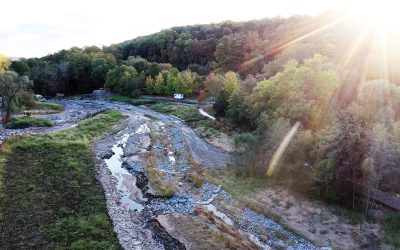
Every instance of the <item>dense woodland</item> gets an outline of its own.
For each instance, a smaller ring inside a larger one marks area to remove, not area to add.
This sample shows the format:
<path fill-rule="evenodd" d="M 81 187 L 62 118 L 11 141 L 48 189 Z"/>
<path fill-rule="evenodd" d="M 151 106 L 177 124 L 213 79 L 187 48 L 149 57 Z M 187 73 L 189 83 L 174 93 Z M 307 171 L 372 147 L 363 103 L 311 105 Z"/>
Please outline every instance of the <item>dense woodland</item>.
<path fill-rule="evenodd" d="M 353 45 L 359 35 L 359 27 L 342 20 L 341 13 L 333 12 L 316 17 L 296 16 L 288 18 L 277 18 L 240 22 L 226 22 L 215 24 L 177 27 L 102 48 L 95 47 L 75 48 L 60 51 L 41 58 L 20 59 L 11 63 L 9 69 L 32 80 L 34 92 L 46 96 L 53 96 L 57 93 L 72 95 L 88 93 L 104 86 L 118 94 L 134 97 L 145 94 L 170 96 L 177 92 L 197 98 L 201 101 L 215 101 L 213 107 L 216 115 L 236 129 L 238 133 L 235 139 L 237 157 L 236 164 L 240 175 L 263 176 L 273 154 L 286 134 L 299 121 L 301 125 L 280 162 L 280 167 L 274 175 L 281 177 L 283 183 L 292 183 L 296 180 L 294 185 L 320 198 L 368 210 L 371 204 L 355 195 L 352 183 L 362 183 L 369 187 L 397 193 L 400 189 L 400 95 L 399 76 L 389 67 L 388 71 L 381 70 L 380 55 L 369 46 L 375 42 L 373 34 L 366 34 L 356 49 Z M 389 55 L 389 65 L 396 65 L 397 55 Z"/>

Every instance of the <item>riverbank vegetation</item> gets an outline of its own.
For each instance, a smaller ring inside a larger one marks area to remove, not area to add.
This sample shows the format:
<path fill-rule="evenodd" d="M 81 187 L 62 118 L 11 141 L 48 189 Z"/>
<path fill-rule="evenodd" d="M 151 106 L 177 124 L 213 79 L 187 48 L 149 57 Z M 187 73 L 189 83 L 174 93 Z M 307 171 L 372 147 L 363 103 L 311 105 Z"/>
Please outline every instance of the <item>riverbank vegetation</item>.
<path fill-rule="evenodd" d="M 151 105 L 150 108 L 156 111 L 173 115 L 189 123 L 207 119 L 207 118 L 201 115 L 196 107 L 191 105 L 174 104 L 162 103 L 158 103 L 160 104 Z"/>
<path fill-rule="evenodd" d="M 5 128 L 10 129 L 21 129 L 31 127 L 50 127 L 54 126 L 53 122 L 46 118 L 28 117 L 15 117 L 11 119 L 5 124 Z"/>
<path fill-rule="evenodd" d="M 42 110 L 49 112 L 53 111 L 54 112 L 60 112 L 64 110 L 64 107 L 62 105 L 54 103 L 48 102 L 35 102 L 33 107 L 27 107 L 30 108 Z"/>
<path fill-rule="evenodd" d="M 111 101 L 115 101 L 128 103 L 136 106 L 143 105 L 148 105 L 155 104 L 160 101 L 151 99 L 141 98 L 132 98 L 125 96 L 116 95 L 111 97 L 107 100 Z"/>
<path fill-rule="evenodd" d="M 113 111 L 106 111 L 84 121 L 78 124 L 75 128 L 47 135 L 32 135 L 11 138 L 2 145 L 0 160 L 0 226 L 0 246 L 11 249 L 24 248 L 81 249 L 93 248 L 100 249 L 120 249 L 119 243 L 113 231 L 112 224 L 108 216 L 103 191 L 95 176 L 95 171 L 90 142 L 105 132 L 124 117 L 121 113 Z"/>
<path fill-rule="evenodd" d="M 165 174 L 158 169 L 156 165 L 157 163 L 156 153 L 155 151 L 151 151 L 147 161 L 146 163 L 145 170 L 146 175 L 149 181 L 150 187 L 154 190 L 154 194 L 158 196 L 165 197 L 170 197 L 174 196 L 176 192 L 176 187 L 170 182 L 162 180 Z"/>

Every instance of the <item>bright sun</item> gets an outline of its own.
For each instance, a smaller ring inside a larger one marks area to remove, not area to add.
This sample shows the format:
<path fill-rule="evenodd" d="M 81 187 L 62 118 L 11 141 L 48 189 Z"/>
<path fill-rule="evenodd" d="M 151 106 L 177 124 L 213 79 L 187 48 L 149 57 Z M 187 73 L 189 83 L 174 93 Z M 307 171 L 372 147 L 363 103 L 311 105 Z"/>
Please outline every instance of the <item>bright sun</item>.
<path fill-rule="evenodd" d="M 396 25 L 396 26 L 400 24 L 400 17 L 399 12 L 400 2 L 393 0 L 369 0 L 371 1 L 365 0 L 367 1 L 357 1 L 356 3 L 352 3 L 350 8 L 351 12 L 355 19 L 364 23 L 379 27 L 386 26 L 391 26 Z"/>

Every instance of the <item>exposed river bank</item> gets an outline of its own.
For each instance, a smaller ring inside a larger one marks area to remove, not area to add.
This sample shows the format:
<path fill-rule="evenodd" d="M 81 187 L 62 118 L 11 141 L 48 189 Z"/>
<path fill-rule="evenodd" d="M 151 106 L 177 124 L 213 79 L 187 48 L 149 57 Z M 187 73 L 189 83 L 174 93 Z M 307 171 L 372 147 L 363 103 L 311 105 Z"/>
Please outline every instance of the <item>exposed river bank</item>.
<path fill-rule="evenodd" d="M 64 100 L 60 102 L 65 108 L 64 112 L 44 116 L 56 123 L 54 128 L 34 128 L 22 130 L 0 130 L 2 140 L 14 135 L 30 133 L 44 133 L 66 129 L 75 126 L 77 122 L 106 109 L 120 110 L 127 118 L 122 123 L 111 129 L 110 134 L 94 143 L 93 148 L 99 179 L 104 189 L 109 214 L 121 245 L 126 249 L 222 249 L 226 248 L 247 249 L 319 249 L 310 242 L 292 233 L 271 219 L 250 209 L 240 206 L 235 199 L 218 186 L 205 182 L 199 189 L 187 178 L 192 159 L 204 168 L 222 167 L 229 163 L 229 153 L 204 141 L 198 134 L 176 117 L 158 113 L 147 108 L 118 103 L 112 103 L 101 100 Z M 150 182 L 148 174 L 145 169 L 150 155 L 156 156 L 154 166 L 160 174 L 161 182 L 172 184 L 175 193 L 167 198 L 157 194 Z"/>

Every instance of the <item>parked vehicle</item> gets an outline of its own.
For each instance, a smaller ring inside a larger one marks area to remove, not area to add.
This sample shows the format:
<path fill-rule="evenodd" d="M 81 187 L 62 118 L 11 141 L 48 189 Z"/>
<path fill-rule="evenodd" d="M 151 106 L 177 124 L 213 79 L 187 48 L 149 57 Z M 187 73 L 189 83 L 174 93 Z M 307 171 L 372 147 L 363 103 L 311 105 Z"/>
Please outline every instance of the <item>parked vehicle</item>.
<path fill-rule="evenodd" d="M 43 102 L 47 102 L 47 100 L 41 95 L 36 94 L 35 96 L 34 96 L 36 101 Z"/>
<path fill-rule="evenodd" d="M 180 100 L 184 99 L 184 95 L 179 93 L 175 93 L 174 95 L 174 99 Z"/>

